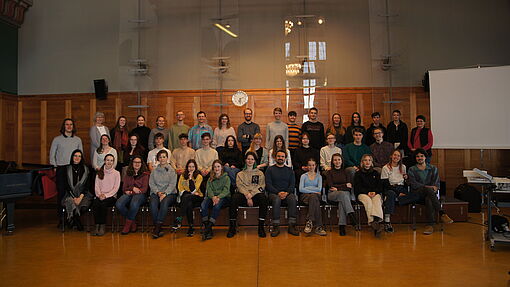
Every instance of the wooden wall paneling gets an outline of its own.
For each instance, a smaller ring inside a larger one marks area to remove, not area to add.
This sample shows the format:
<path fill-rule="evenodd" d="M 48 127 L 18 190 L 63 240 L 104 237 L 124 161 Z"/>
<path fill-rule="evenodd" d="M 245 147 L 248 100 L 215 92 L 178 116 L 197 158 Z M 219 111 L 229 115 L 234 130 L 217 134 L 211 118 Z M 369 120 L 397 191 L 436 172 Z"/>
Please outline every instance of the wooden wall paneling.
<path fill-rule="evenodd" d="M 89 109 L 89 121 L 91 125 L 94 123 L 95 123 L 95 114 L 97 110 L 97 100 L 95 98 L 91 98 L 90 100 Z"/>
<path fill-rule="evenodd" d="M 174 108 L 174 97 L 167 97 L 166 100 L 166 115 L 167 123 L 168 127 L 172 126 L 176 121 L 175 113 Z"/>
<path fill-rule="evenodd" d="M 471 158 L 471 150 L 469 149 L 465 149 L 464 152 L 464 169 L 472 169 Z"/>
<path fill-rule="evenodd" d="M 460 184 L 465 182 L 462 172 L 463 172 L 464 160 L 464 150 L 458 149 L 449 149 L 445 150 L 445 154 L 444 165 L 442 165 L 445 174 L 443 178 L 447 184 L 447 196 L 453 196 L 453 190 Z"/>
<path fill-rule="evenodd" d="M 176 122 L 176 114 L 179 110 L 180 111 L 184 112 L 185 116 L 184 123 L 190 127 L 194 125 L 194 121 L 195 115 L 196 113 L 193 112 L 194 96 L 187 96 L 182 94 L 178 94 L 176 95 L 172 95 L 173 103 L 173 111 L 170 116 L 173 122 Z"/>
<path fill-rule="evenodd" d="M 48 162 L 48 157 L 46 156 L 48 148 L 46 147 L 48 146 L 47 139 L 47 101 L 41 101 L 40 104 L 40 130 L 41 134 L 40 141 L 40 163 L 47 164 Z"/>
<path fill-rule="evenodd" d="M 125 116 L 127 119 L 127 125 L 129 130 L 131 130 L 137 126 L 137 121 L 136 121 L 138 114 L 138 108 L 133 108 L 128 106 L 138 105 L 137 98 L 137 93 L 129 92 L 127 93 L 121 93 L 118 98 L 121 104 L 121 109 L 119 113 L 119 116 Z"/>
<path fill-rule="evenodd" d="M 192 114 L 191 116 L 193 120 L 192 125 L 191 123 L 190 127 L 195 125 L 197 124 L 197 120 L 196 115 L 198 112 L 202 110 L 201 102 L 202 100 L 200 96 L 195 95 L 193 98 L 192 110 Z"/>
<path fill-rule="evenodd" d="M 65 118 L 72 118 L 72 100 L 65 100 Z"/>
<path fill-rule="evenodd" d="M 411 93 L 410 96 L 410 118 L 408 123 L 409 133 L 411 130 L 415 125 L 415 119 L 418 114 L 417 113 L 417 100 L 416 95 L 415 93 Z"/>
<path fill-rule="evenodd" d="M 335 96 L 337 104 L 336 103 L 337 109 L 332 113 L 336 112 L 340 113 L 342 118 L 342 122 L 344 127 L 348 127 L 351 123 L 351 119 L 352 113 L 358 110 L 358 106 L 357 101 L 358 97 L 356 94 L 348 93 L 339 93 Z M 332 114 L 330 110 L 330 115 Z"/>
<path fill-rule="evenodd" d="M 391 119 L 391 103 L 386 103 L 390 100 L 389 93 L 390 92 L 386 92 L 382 94 L 382 102 L 383 108 L 381 112 L 380 110 L 381 116 L 381 123 L 385 126 L 387 126 L 387 124 Z"/>
<path fill-rule="evenodd" d="M 23 102 L 19 100 L 18 104 L 17 119 L 17 147 L 16 151 L 17 157 L 16 161 L 19 167 L 20 165 L 21 167 L 23 160 L 23 152 L 24 148 L 23 141 L 23 125 L 20 123 L 23 123 Z"/>
<path fill-rule="evenodd" d="M 428 93 L 421 92 L 417 93 L 416 92 L 417 98 L 416 107 L 417 115 L 423 115 L 426 117 L 428 126 L 430 126 L 430 99 Z M 413 127 L 415 122 L 415 118 L 413 118 Z"/>
<path fill-rule="evenodd" d="M 28 98 L 22 100 L 21 120 L 18 121 L 18 124 L 21 129 L 21 141 L 17 141 L 22 143 L 20 152 L 22 152 L 21 162 L 30 163 L 39 163 L 41 156 L 41 128 L 40 124 L 41 116 L 41 111 L 40 100 L 36 98 Z"/>
<path fill-rule="evenodd" d="M 365 112 L 365 106 L 363 94 L 359 93 L 357 94 L 356 95 L 356 112 L 358 112 L 363 118 L 363 116 Z M 362 124 L 365 124 L 364 120 L 366 119 L 362 118 Z"/>
<path fill-rule="evenodd" d="M 93 123 L 92 118 L 95 114 L 93 112 L 91 116 L 91 102 L 90 96 L 81 96 L 77 97 L 73 97 L 71 101 L 71 111 L 72 117 L 75 122 L 75 126 L 77 131 L 76 135 L 82 140 L 83 147 L 83 151 L 86 158 L 89 158 L 90 149 L 90 145 L 89 130 Z"/>
<path fill-rule="evenodd" d="M 115 98 L 114 102 L 115 104 L 115 116 L 114 118 L 115 122 L 114 124 L 110 124 L 110 128 L 112 128 L 114 127 L 117 120 L 122 114 L 123 116 L 123 107 L 122 109 L 123 104 L 122 100 L 118 94 Z"/>
<path fill-rule="evenodd" d="M 148 110 L 148 114 L 146 118 L 146 125 L 150 128 L 154 128 L 156 125 L 156 120 L 158 116 L 165 116 L 166 114 L 166 99 L 164 96 L 158 95 L 150 95 L 152 96 L 148 97 L 148 101 L 147 101 L 149 106 Z"/>
<path fill-rule="evenodd" d="M 41 148 L 41 160 L 45 158 L 45 161 L 40 161 L 44 163 L 49 163 L 49 152 L 53 138 L 60 135 L 60 129 L 63 119 L 66 118 L 66 101 L 54 100 L 49 100 L 45 102 L 47 107 L 46 120 L 46 131 L 41 130 L 41 136 L 46 138 L 46 145 L 41 142 L 41 146 L 46 146 L 45 149 Z M 43 115 L 41 110 L 41 120 Z M 41 122 L 41 127 L 43 124 Z"/>
<path fill-rule="evenodd" d="M 304 108 L 304 100 L 303 96 L 302 89 L 294 88 L 289 88 L 288 101 L 288 106 L 287 110 L 290 111 L 296 111 L 297 114 L 296 123 L 301 124 L 303 123 L 303 117 L 306 112 Z M 286 91 L 284 91 L 285 95 L 285 100 L 284 105 L 287 106 L 287 96 Z M 259 114 L 258 113 L 255 108 L 255 105 L 253 105 L 253 108 L 255 112 L 255 115 Z"/>
<path fill-rule="evenodd" d="M 141 105 L 147 106 L 148 104 L 148 96 L 146 94 L 142 94 L 141 99 Z M 143 115 L 147 120 L 148 112 L 149 108 L 143 108 L 145 109 L 141 109 L 141 113 L 139 114 Z M 146 124 L 147 126 L 147 123 Z"/>
<path fill-rule="evenodd" d="M 18 101 L 17 97 L 13 96 L 4 96 L 0 95 L 0 120 L 2 123 L 0 126 L 0 152 L 0 159 L 8 161 L 17 161 L 16 152 L 18 149 L 17 142 L 18 114 Z"/>
<path fill-rule="evenodd" d="M 112 129 L 115 125 L 117 120 L 116 113 L 115 103 L 118 96 L 118 93 L 109 93 L 108 98 L 104 100 L 97 100 L 96 103 L 96 111 L 103 112 L 105 116 L 105 121 L 104 125 L 110 129 Z"/>
<path fill-rule="evenodd" d="M 408 89 L 395 89 L 393 90 L 392 99 L 394 101 L 399 101 L 399 103 L 395 103 L 391 105 L 390 117 L 387 122 L 385 122 L 386 126 L 391 120 L 392 122 L 392 114 L 391 112 L 396 109 L 400 110 L 401 112 L 401 120 L 407 124 L 409 129 L 410 127 L 411 129 L 410 123 L 412 124 L 410 112 L 410 105 L 411 91 Z"/>

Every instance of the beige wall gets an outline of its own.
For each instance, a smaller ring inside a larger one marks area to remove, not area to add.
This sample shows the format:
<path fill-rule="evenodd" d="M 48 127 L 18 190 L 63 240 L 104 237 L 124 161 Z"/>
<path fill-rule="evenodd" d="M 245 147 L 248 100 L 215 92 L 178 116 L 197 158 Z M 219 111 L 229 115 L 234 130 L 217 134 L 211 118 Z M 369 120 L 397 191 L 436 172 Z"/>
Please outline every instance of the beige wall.
<path fill-rule="evenodd" d="M 198 0 L 181 1 L 171 0 L 143 0 L 142 13 L 149 23 L 141 34 L 142 45 L 139 51 L 137 46 L 138 34 L 128 19 L 136 17 L 136 0 L 110 0 L 68 1 L 46 0 L 35 1 L 19 34 L 19 91 L 20 95 L 93 92 L 92 79 L 103 78 L 108 79 L 110 91 L 159 90 L 215 89 L 219 87 L 216 74 L 205 66 L 203 59 L 217 55 L 218 38 L 222 34 L 224 53 L 230 56 L 231 71 L 224 78 L 224 87 L 234 89 L 269 88 L 283 88 L 285 82 L 282 22 L 286 15 L 302 13 L 299 7 L 292 6 L 290 0 L 252 0 L 224 1 L 223 14 L 237 13 L 240 18 L 232 20 L 233 28 L 241 36 L 237 41 L 225 36 L 212 27 L 209 18 L 217 16 L 216 1 Z M 393 75 L 395 86 L 418 86 L 424 73 L 428 69 L 459 67 L 480 64 L 510 64 L 510 2 L 503 0 L 484 1 L 480 0 L 390 0 L 390 13 L 400 15 L 391 19 L 391 44 L 396 65 Z M 372 58 L 379 58 L 386 53 L 385 25 L 379 14 L 384 14 L 384 0 L 315 0 L 307 2 L 307 13 L 325 16 L 326 21 L 323 36 L 328 46 L 328 58 L 324 73 L 331 87 L 360 87 L 388 85 L 388 74 L 381 71 L 379 62 Z M 150 61 L 151 76 L 135 79 L 130 72 L 129 59 L 136 58 L 138 52 Z"/>

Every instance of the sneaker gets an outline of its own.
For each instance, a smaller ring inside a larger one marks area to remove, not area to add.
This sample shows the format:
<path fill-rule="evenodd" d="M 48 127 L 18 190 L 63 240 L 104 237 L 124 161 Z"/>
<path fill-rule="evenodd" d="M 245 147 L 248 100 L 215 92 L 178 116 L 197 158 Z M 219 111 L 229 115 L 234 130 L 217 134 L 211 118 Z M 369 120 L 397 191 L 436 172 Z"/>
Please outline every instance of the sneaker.
<path fill-rule="evenodd" d="M 446 213 L 443 213 L 440 218 L 441 221 L 446 224 L 450 224 L 454 222 Z"/>
<path fill-rule="evenodd" d="M 384 228 L 385 232 L 392 233 L 394 232 L 394 228 L 393 228 L 391 223 L 389 222 L 385 222 L 384 224 Z"/>
<path fill-rule="evenodd" d="M 323 227 L 322 226 L 318 226 L 317 228 L 316 226 L 314 233 L 315 231 L 315 234 L 322 236 L 326 236 L 327 234 Z"/>
<path fill-rule="evenodd" d="M 190 225 L 189 227 L 186 235 L 188 236 L 186 237 L 193 237 L 194 233 L 194 229 L 193 226 Z"/>
<path fill-rule="evenodd" d="M 312 232 L 313 224 L 311 220 L 308 220 L 306 223 L 304 230 L 305 235 L 306 234 L 310 234 Z"/>
<path fill-rule="evenodd" d="M 339 235 L 342 236 L 346 236 L 346 232 L 345 225 L 339 225 Z"/>
<path fill-rule="evenodd" d="M 271 233 L 271 237 L 277 237 L 280 233 L 279 225 L 273 225 L 273 227 Z"/>
<path fill-rule="evenodd" d="M 172 231 L 175 232 L 179 229 L 181 228 L 182 224 L 181 220 L 178 219 L 180 218 L 176 218 L 172 227 Z"/>
<path fill-rule="evenodd" d="M 433 232 L 434 231 L 433 226 L 429 225 L 428 225 L 426 226 L 425 227 L 425 231 L 424 229 L 423 234 L 427 235 L 431 235 Z"/>
<path fill-rule="evenodd" d="M 299 231 L 296 227 L 296 224 L 294 223 L 290 223 L 288 229 L 288 233 L 294 236 L 299 236 Z"/>

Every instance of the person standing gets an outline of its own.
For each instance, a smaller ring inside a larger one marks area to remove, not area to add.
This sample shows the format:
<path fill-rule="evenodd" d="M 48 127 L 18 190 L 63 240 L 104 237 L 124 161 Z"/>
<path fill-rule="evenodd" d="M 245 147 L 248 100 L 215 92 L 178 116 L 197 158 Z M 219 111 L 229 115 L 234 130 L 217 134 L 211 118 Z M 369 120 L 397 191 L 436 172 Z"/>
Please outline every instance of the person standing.
<path fill-rule="evenodd" d="M 387 125 L 386 137 L 387 141 L 393 144 L 395 149 L 403 151 L 405 155 L 409 153 L 409 150 L 407 146 L 408 140 L 408 128 L 406 124 L 401 119 L 401 114 L 400 110 L 394 110 L 392 113 L 393 120 Z"/>
<path fill-rule="evenodd" d="M 197 150 L 202 147 L 202 135 L 206 133 L 208 133 L 212 141 L 213 135 L 213 131 L 212 127 L 207 124 L 207 117 L 205 112 L 201 111 L 200 110 L 197 114 L 197 119 L 198 123 L 189 130 L 188 135 L 189 140 L 191 144 L 191 147 L 195 150 Z"/>
<path fill-rule="evenodd" d="M 356 128 L 360 129 L 363 135 L 365 135 L 366 131 L 365 127 L 362 125 L 362 121 L 361 116 L 358 112 L 354 112 L 351 116 L 351 124 L 348 128 L 347 126 L 346 134 L 344 140 L 344 144 L 346 145 L 353 142 L 354 140 L 353 134 L 353 130 Z"/>
<path fill-rule="evenodd" d="M 301 130 L 303 132 L 307 132 L 310 137 L 310 146 L 316 149 L 316 150 L 320 150 L 325 144 L 325 132 L 324 125 L 318 121 L 318 109 L 314 107 L 309 109 L 308 114 L 309 120 L 302 125 Z"/>
<path fill-rule="evenodd" d="M 158 116 L 156 122 L 156 127 L 152 129 L 149 135 L 148 144 L 149 142 L 149 150 L 150 150 L 154 149 L 156 145 L 155 140 L 155 136 L 157 133 L 161 133 L 164 137 L 163 147 L 168 148 L 170 135 L 170 130 L 166 128 L 166 118 L 163 116 Z"/>
<path fill-rule="evenodd" d="M 417 149 L 424 149 L 427 153 L 427 158 L 426 156 L 427 163 L 430 163 L 430 159 L 432 155 L 433 137 L 432 133 L 430 129 L 425 127 L 426 123 L 426 118 L 422 115 L 418 115 L 416 118 L 416 127 L 411 130 L 411 134 L 408 140 L 408 147 L 413 154 Z"/>
<path fill-rule="evenodd" d="M 83 147 L 81 139 L 76 135 L 76 128 L 74 122 L 74 120 L 70 118 L 67 118 L 63 120 L 60 130 L 60 135 L 54 138 L 51 145 L 50 150 L 49 161 L 52 166 L 56 167 L 68 165 L 73 151 L 78 150 L 83 151 Z"/>
<path fill-rule="evenodd" d="M 272 144 L 274 140 L 275 137 L 279 135 L 283 137 L 284 140 L 287 144 L 288 140 L 288 128 L 287 124 L 281 121 L 282 111 L 283 110 L 279 107 L 275 107 L 273 111 L 274 121 L 267 124 L 266 131 L 266 144 L 268 149 L 272 149 Z"/>
<path fill-rule="evenodd" d="M 233 136 L 235 139 L 236 135 L 234 128 L 231 126 L 229 116 L 226 114 L 222 114 L 219 116 L 218 123 L 218 127 L 215 128 L 214 133 L 213 141 L 211 146 L 216 148 L 219 153 L 221 150 L 225 145 L 225 140 L 226 140 L 228 136 Z"/>
<path fill-rule="evenodd" d="M 128 132 L 127 119 L 125 116 L 120 116 L 117 121 L 115 127 L 110 131 L 112 147 L 118 152 L 118 159 L 117 170 L 121 170 L 124 165 L 125 167 L 124 161 L 124 157 L 123 152 L 128 148 L 129 140 Z"/>
<path fill-rule="evenodd" d="M 145 126 L 146 121 L 144 116 L 142 115 L 138 115 L 137 118 L 137 127 L 132 130 L 130 134 L 137 134 L 138 136 L 138 140 L 140 144 L 148 153 L 149 149 L 150 151 L 148 141 L 149 143 L 149 137 L 151 130 L 149 127 Z"/>
<path fill-rule="evenodd" d="M 258 124 L 252 122 L 253 112 L 249 107 L 244 110 L 244 117 L 245 121 L 238 127 L 237 136 L 237 140 L 241 143 L 242 149 L 242 153 L 245 154 L 247 150 L 248 150 L 253 139 L 255 134 L 260 133 L 260 128 Z"/>
<path fill-rule="evenodd" d="M 184 123 L 185 115 L 185 114 L 182 110 L 178 110 L 176 114 L 176 118 L 177 122 L 170 127 L 169 136 L 170 137 L 169 142 L 169 148 L 172 152 L 176 149 L 180 147 L 180 135 L 184 133 L 185 134 L 187 135 L 189 131 L 190 127 Z"/>
<path fill-rule="evenodd" d="M 288 143 L 288 148 L 290 151 L 293 158 L 295 157 L 295 151 L 299 148 L 300 144 L 301 129 L 297 123 L 296 124 L 297 113 L 294 111 L 290 111 L 288 114 L 288 118 L 289 122 L 287 123 L 288 129 L 288 136 L 289 134 Z"/>
<path fill-rule="evenodd" d="M 104 125 L 105 120 L 105 116 L 104 113 L 100 112 L 96 112 L 95 114 L 94 121 L 94 125 L 90 128 L 89 132 L 90 140 L 90 147 L 91 151 L 90 154 L 91 162 L 94 154 L 94 151 L 98 149 L 101 145 L 101 136 L 103 135 L 107 135 L 109 139 L 110 137 L 110 131 L 108 127 Z"/>

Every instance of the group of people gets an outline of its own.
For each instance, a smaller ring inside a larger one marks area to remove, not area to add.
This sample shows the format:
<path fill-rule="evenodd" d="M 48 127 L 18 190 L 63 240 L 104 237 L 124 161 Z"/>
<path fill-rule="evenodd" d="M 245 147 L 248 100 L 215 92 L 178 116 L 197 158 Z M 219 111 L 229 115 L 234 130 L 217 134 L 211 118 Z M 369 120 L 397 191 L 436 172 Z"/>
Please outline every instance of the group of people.
<path fill-rule="evenodd" d="M 126 221 L 121 233 L 125 235 L 137 229 L 135 218 L 140 207 L 148 200 L 154 225 L 152 236 L 158 238 L 164 235 L 163 226 L 169 207 L 179 205 L 179 211 L 170 229 L 177 231 L 186 217 L 188 225 L 187 236 L 194 236 L 193 209 L 200 206 L 203 228 L 202 236 L 204 240 L 213 238 L 213 227 L 222 208 L 228 207 L 230 223 L 227 237 L 234 237 L 237 231 L 237 211 L 240 206 L 259 206 L 258 237 L 266 237 L 265 221 L 270 204 L 272 208 L 272 238 L 280 234 L 280 206 L 286 206 L 288 213 L 288 234 L 298 236 L 300 232 L 296 226 L 298 204 L 308 205 L 304 234 L 326 235 L 322 220 L 321 204 L 325 201 L 338 205 L 340 236 L 346 235 L 347 219 L 354 225 L 358 224 L 352 204 L 357 201 L 364 205 L 369 224 L 378 238 L 383 231 L 392 232 L 391 217 L 397 205 L 425 202 L 428 220 L 424 233 L 433 234 L 434 215 L 439 212 L 442 222 L 453 222 L 442 209 L 438 198 L 439 180 L 437 168 L 429 163 L 433 141 L 432 133 L 425 125 L 425 116 L 416 117 L 417 126 L 409 136 L 406 124 L 400 120 L 401 111 L 393 110 L 393 119 L 386 128 L 380 121 L 380 113 L 372 113 L 373 123 L 365 130 L 359 113 L 352 113 L 351 126 L 343 127 L 340 114 L 334 113 L 327 129 L 318 120 L 318 111 L 315 107 L 308 110 L 308 120 L 300 127 L 296 122 L 297 114 L 294 110 L 288 113 L 289 124 L 282 121 L 282 108 L 273 109 L 274 120 L 266 125 L 265 148 L 259 125 L 252 121 L 253 111 L 248 108 L 244 110 L 244 121 L 235 131 L 227 114 L 220 114 L 215 130 L 207 124 L 207 115 L 204 111 L 197 112 L 197 124 L 191 128 L 184 123 L 185 115 L 183 111 L 176 112 L 176 123 L 167 129 L 165 116 L 157 117 L 155 129 L 148 128 L 142 115 L 137 117 L 137 126 L 129 131 L 126 116 L 119 117 L 114 128 L 110 130 L 104 125 L 105 117 L 102 112 L 96 112 L 94 125 L 90 129 L 91 169 L 85 162 L 81 139 L 76 136 L 76 126 L 72 119 L 64 119 L 59 136 L 53 140 L 50 151 L 50 163 L 56 167 L 59 209 L 59 215 L 66 219 L 61 223 L 81 229 L 80 214 L 92 206 L 95 223 L 94 235 L 104 235 L 107 212 L 114 204 Z M 403 162 L 406 157 L 413 164 L 408 170 Z"/>

